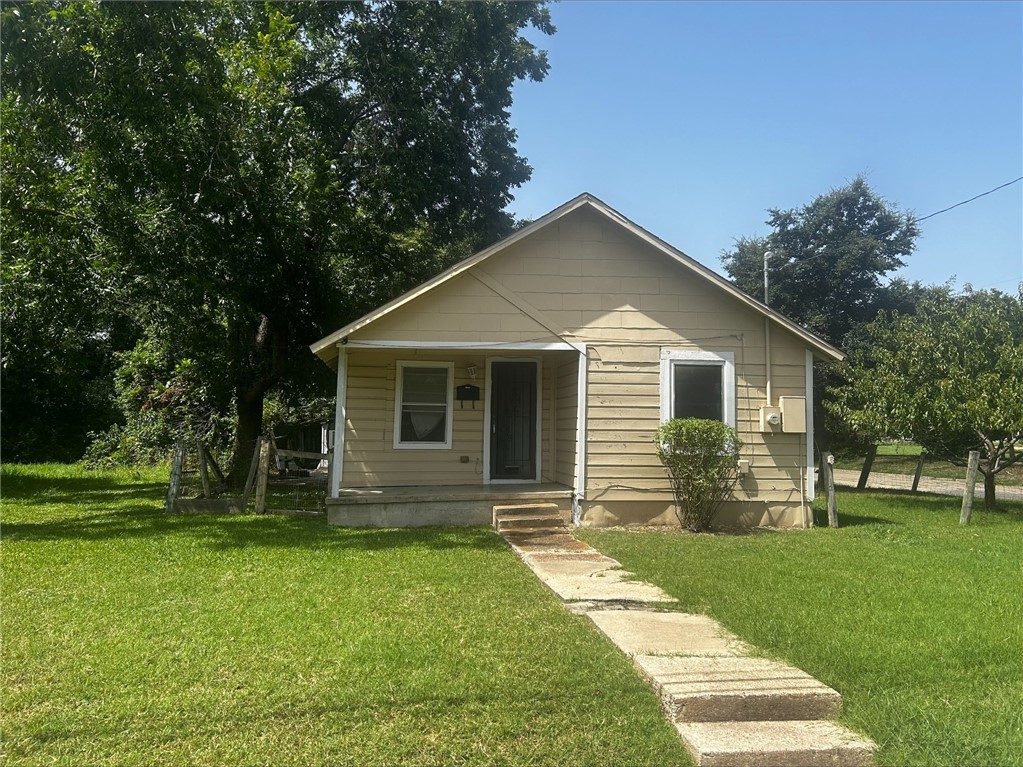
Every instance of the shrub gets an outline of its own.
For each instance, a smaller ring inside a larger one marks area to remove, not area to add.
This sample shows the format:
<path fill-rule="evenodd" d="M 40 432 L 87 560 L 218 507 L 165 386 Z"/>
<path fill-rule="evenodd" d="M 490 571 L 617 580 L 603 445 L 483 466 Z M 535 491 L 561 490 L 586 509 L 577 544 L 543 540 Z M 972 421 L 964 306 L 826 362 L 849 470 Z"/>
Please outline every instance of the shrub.
<path fill-rule="evenodd" d="M 735 430 L 718 420 L 690 419 L 671 419 L 660 426 L 656 433 L 657 452 L 666 469 L 675 499 L 676 513 L 683 528 L 692 531 L 705 530 L 723 503 L 730 495 L 737 481 L 739 450 L 742 444 Z"/>

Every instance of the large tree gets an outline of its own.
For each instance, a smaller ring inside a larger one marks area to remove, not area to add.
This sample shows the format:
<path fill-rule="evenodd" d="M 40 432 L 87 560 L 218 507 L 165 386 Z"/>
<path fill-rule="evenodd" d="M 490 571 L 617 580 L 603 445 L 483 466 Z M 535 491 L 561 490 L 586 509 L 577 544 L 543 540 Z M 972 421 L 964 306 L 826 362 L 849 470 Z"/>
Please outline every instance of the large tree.
<path fill-rule="evenodd" d="M 725 252 L 721 259 L 730 278 L 744 291 L 762 300 L 764 252 L 773 253 L 768 262 L 769 305 L 839 347 L 851 329 L 873 319 L 886 300 L 885 275 L 906 265 L 904 259 L 912 253 L 919 232 L 911 214 L 904 213 L 875 193 L 862 176 L 844 186 L 834 189 L 798 209 L 770 209 L 767 222 L 773 231 L 765 237 L 744 237 L 737 240 L 734 249 Z"/>
<path fill-rule="evenodd" d="M 1023 458 L 1023 291 L 1016 297 L 995 291 L 966 291 L 958 296 L 948 290 L 934 291 L 920 301 L 913 314 L 885 313 L 865 328 L 865 343 L 851 356 L 847 372 L 849 383 L 837 390 L 836 410 L 856 428 L 879 438 L 911 437 L 933 455 L 964 466 L 970 449 L 978 449 L 984 457 L 979 469 L 984 476 L 986 508 L 995 508 L 996 475 Z"/>
<path fill-rule="evenodd" d="M 261 3 L 220 0 L 202 3 L 6 3 L 3 9 L 3 239 L 6 259 L 37 272 L 41 258 L 81 265 L 82 286 L 130 318 L 141 338 L 174 337 L 173 353 L 228 381 L 237 417 L 234 474 L 242 476 L 261 425 L 264 399 L 311 339 L 436 270 L 449 252 L 498 237 L 512 224 L 503 209 L 531 169 L 515 151 L 508 110 L 515 80 L 543 79 L 547 57 L 520 34 L 527 27 L 553 32 L 543 3 Z M 5 325 L 5 347 L 19 347 L 18 331 Z M 95 318 L 97 338 L 109 332 L 106 315 Z"/>
<path fill-rule="evenodd" d="M 763 300 L 764 254 L 773 254 L 768 261 L 769 305 L 840 348 L 844 348 L 858 329 L 875 318 L 880 309 L 904 308 L 926 289 L 897 280 L 886 282 L 884 277 L 905 265 L 905 260 L 913 251 L 919 231 L 912 214 L 903 212 L 873 191 L 863 177 L 857 177 L 849 184 L 834 189 L 798 209 L 770 209 L 766 223 L 773 229 L 767 236 L 737 238 L 734 249 L 722 253 L 723 267 L 736 285 L 750 295 Z M 831 419 L 823 406 L 824 397 L 815 398 L 815 436 L 826 447 L 838 438 L 851 439 L 842 424 Z M 837 382 L 827 366 L 815 366 L 815 388 L 822 393 Z"/>

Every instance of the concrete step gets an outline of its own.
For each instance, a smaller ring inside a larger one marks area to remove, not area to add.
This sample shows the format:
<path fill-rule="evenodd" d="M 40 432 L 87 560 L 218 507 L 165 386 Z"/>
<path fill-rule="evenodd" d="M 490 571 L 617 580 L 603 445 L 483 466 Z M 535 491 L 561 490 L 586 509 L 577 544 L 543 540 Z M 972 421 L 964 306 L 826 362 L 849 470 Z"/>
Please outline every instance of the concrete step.
<path fill-rule="evenodd" d="M 659 692 L 670 718 L 677 722 L 792 720 L 828 719 L 836 716 L 841 706 L 841 694 L 801 670 L 780 662 L 755 657 L 697 657 L 640 655 L 634 658 L 637 667 Z"/>
<path fill-rule="evenodd" d="M 527 503 L 500 505 L 495 505 L 492 510 L 495 523 L 498 517 L 509 518 L 519 516 L 527 516 L 562 515 L 558 505 L 554 503 L 548 503 L 538 502 L 536 503 Z"/>
<path fill-rule="evenodd" d="M 497 516 L 497 530 L 501 532 L 507 530 L 530 528 L 536 529 L 545 528 L 568 528 L 560 514 L 510 515 L 502 515 Z"/>
<path fill-rule="evenodd" d="M 866 767 L 872 764 L 875 745 L 870 741 L 832 722 L 822 721 L 770 721 L 742 722 L 721 722 L 677 723 L 676 727 L 698 767 Z"/>

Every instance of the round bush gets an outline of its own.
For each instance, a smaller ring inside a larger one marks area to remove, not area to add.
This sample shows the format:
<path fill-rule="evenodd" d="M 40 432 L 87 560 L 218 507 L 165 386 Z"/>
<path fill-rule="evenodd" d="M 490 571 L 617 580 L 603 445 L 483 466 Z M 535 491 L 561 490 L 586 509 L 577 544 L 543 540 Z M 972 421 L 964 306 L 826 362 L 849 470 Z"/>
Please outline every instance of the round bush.
<path fill-rule="evenodd" d="M 705 530 L 725 500 L 730 496 L 738 478 L 738 466 L 739 450 L 742 444 L 735 430 L 720 421 L 690 418 L 669 420 L 660 426 L 655 437 L 658 455 L 666 469 L 675 499 L 676 513 L 683 528 L 693 531 Z"/>

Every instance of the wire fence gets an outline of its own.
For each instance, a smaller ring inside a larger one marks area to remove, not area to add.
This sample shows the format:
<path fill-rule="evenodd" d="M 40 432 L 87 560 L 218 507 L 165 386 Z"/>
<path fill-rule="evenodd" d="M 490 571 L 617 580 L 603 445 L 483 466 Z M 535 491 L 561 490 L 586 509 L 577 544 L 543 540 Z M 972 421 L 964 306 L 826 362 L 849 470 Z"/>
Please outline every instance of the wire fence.
<path fill-rule="evenodd" d="M 329 474 L 329 456 L 325 454 L 277 449 L 270 440 L 261 437 L 256 442 L 249 473 L 243 488 L 232 490 L 219 464 L 201 442 L 190 449 L 183 442 L 176 445 L 165 507 L 168 512 L 191 513 L 265 513 L 298 516 L 324 516 Z"/>
<path fill-rule="evenodd" d="M 967 467 L 954 465 L 945 461 L 933 458 L 922 452 L 913 453 L 891 450 L 891 446 L 884 446 L 889 448 L 889 452 L 882 454 L 871 453 L 861 461 L 841 461 L 834 469 L 835 485 L 871 489 L 922 492 L 961 497 L 965 490 Z M 1023 466 L 1013 466 L 996 475 L 996 493 L 998 497 L 1010 500 L 1023 500 Z M 982 498 L 984 494 L 984 482 L 982 474 L 978 474 L 975 486 L 975 494 Z"/>

